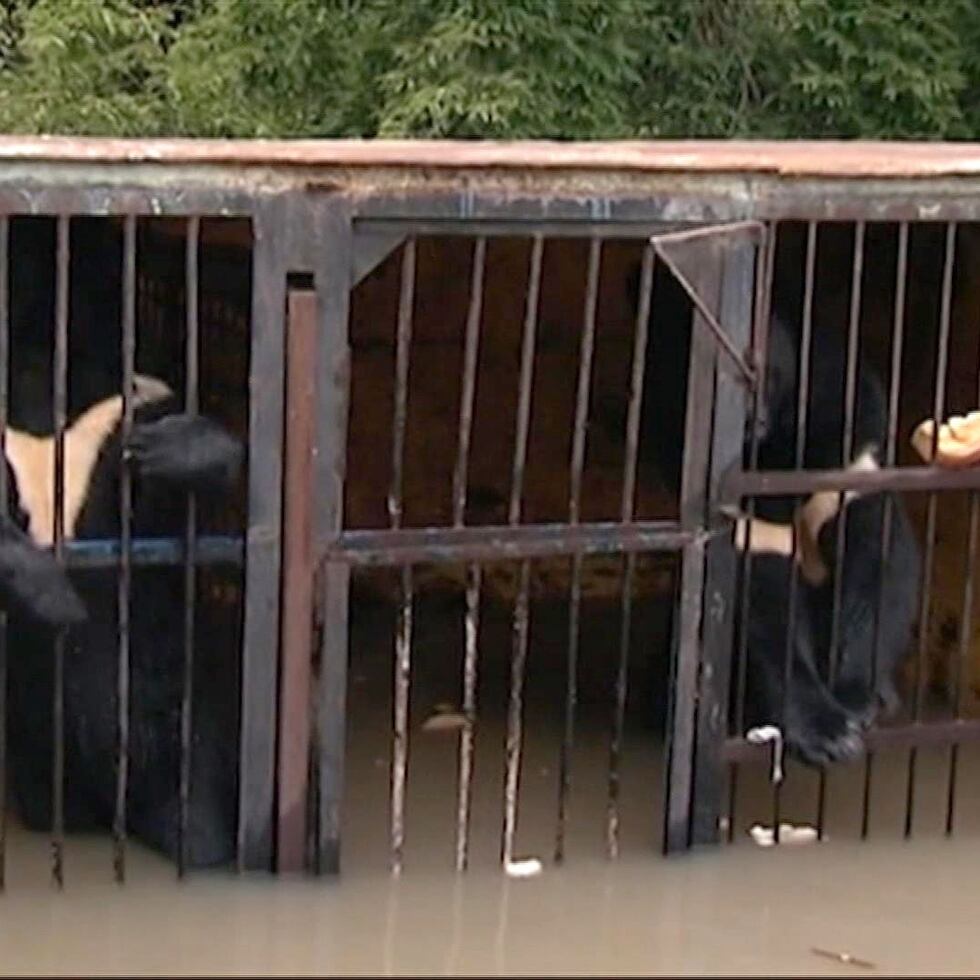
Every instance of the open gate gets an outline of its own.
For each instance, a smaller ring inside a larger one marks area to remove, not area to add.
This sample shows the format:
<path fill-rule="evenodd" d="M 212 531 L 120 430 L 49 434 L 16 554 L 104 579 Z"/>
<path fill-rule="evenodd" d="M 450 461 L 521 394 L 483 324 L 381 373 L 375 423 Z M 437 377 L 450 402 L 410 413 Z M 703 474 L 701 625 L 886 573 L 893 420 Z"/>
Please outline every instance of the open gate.
<path fill-rule="evenodd" d="M 627 582 L 638 552 L 675 551 L 681 555 L 671 672 L 663 840 L 664 851 L 678 851 L 717 835 L 736 569 L 728 523 L 717 521 L 715 502 L 722 477 L 740 468 L 748 407 L 764 359 L 752 325 L 756 280 L 764 270 L 765 227 L 754 221 L 687 227 L 586 222 L 395 220 L 374 217 L 345 226 L 341 218 L 323 238 L 330 271 L 312 269 L 313 283 L 292 278 L 287 294 L 283 566 L 278 771 L 277 863 L 281 870 L 299 869 L 310 855 L 319 871 L 339 870 L 346 722 L 349 575 L 352 566 L 388 566 L 400 569 L 401 596 L 396 637 L 391 781 L 390 844 L 393 870 L 401 869 L 407 753 L 407 710 L 411 660 L 414 563 L 466 562 L 466 641 L 457 802 L 456 865 L 466 867 L 473 750 L 481 563 L 502 558 L 519 560 L 523 578 L 515 606 L 503 808 L 502 858 L 512 859 L 521 761 L 523 675 L 527 650 L 527 569 L 530 558 L 568 555 L 572 563 L 569 634 L 570 658 L 575 656 L 583 556 L 621 553 Z M 474 244 L 470 304 L 466 322 L 451 526 L 402 527 L 402 470 L 418 232 L 465 236 Z M 559 524 L 523 523 L 520 511 L 543 243 L 561 235 L 590 241 L 574 414 L 568 518 Z M 487 240 L 503 234 L 531 239 L 529 278 L 525 301 L 518 416 L 509 515 L 505 526 L 473 526 L 464 521 Z M 344 449 L 350 382 L 347 313 L 350 291 L 380 260 L 402 248 L 387 530 L 345 530 L 342 512 Z M 605 237 L 645 239 L 633 348 L 621 517 L 617 522 L 587 523 L 580 519 L 580 496 L 595 335 L 599 261 Z M 679 515 L 677 521 L 636 521 L 632 512 L 654 262 L 664 262 L 689 295 L 694 308 Z M 315 606 L 320 635 L 319 712 L 315 724 L 315 793 L 310 782 L 310 629 Z M 556 857 L 561 858 L 567 754 L 562 751 Z M 618 817 L 612 773 L 608 837 L 610 854 L 616 851 Z M 625 662 L 617 686 L 620 726 L 625 690 Z M 568 741 L 574 721 L 569 707 Z M 308 838 L 307 814 L 315 832 Z"/>

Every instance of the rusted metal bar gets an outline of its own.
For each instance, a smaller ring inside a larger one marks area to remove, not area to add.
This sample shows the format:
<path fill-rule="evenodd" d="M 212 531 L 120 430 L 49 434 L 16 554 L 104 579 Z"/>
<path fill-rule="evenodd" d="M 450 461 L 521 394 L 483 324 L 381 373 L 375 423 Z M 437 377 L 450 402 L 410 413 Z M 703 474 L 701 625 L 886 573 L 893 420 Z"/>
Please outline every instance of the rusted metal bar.
<path fill-rule="evenodd" d="M 584 523 L 574 527 L 556 524 L 523 525 L 515 527 L 425 528 L 402 529 L 396 535 L 389 531 L 346 531 L 325 553 L 332 561 L 348 561 L 353 566 L 401 565 L 408 563 L 431 562 L 488 561 L 581 554 L 625 553 L 635 551 L 676 551 L 704 533 L 698 530 L 685 531 L 668 521 L 648 521 L 625 525 L 609 522 Z"/>
<path fill-rule="evenodd" d="M 971 490 L 980 488 L 980 468 L 961 468 L 957 469 L 929 466 L 900 466 L 870 471 L 835 469 L 772 470 L 733 474 L 723 481 L 722 500 L 726 503 L 734 503 L 743 497 L 807 495 L 821 491 L 853 490 L 860 493 L 875 492 L 934 492 L 956 490 Z"/>
<path fill-rule="evenodd" d="M 460 736 L 457 792 L 456 871 L 464 871 L 468 858 L 469 814 L 472 784 L 474 735 L 478 657 L 479 607 L 481 579 L 481 570 L 478 563 L 469 565 L 467 572 L 465 623 L 463 711 L 465 721 Z M 486 255 L 486 238 L 478 237 L 474 246 L 469 308 L 465 331 L 462 386 L 459 418 L 457 455 L 453 478 L 453 523 L 456 528 L 464 527 L 469 454 L 472 431 Z"/>
<path fill-rule="evenodd" d="M 544 240 L 539 234 L 532 239 L 525 316 L 523 328 L 518 393 L 518 402 L 515 426 L 515 439 L 508 518 L 508 523 L 514 528 L 520 523 L 529 430 L 538 314 L 544 246 Z"/>
<path fill-rule="evenodd" d="M 313 290 L 288 289 L 287 297 L 286 375 L 283 546 L 283 579 L 281 624 L 278 762 L 277 869 L 282 872 L 299 872 L 304 867 L 310 743 L 310 691 L 312 660 L 313 590 L 315 558 L 313 551 L 313 457 L 316 425 L 315 407 L 317 324 L 316 294 Z"/>
<path fill-rule="evenodd" d="M 338 534 L 342 526 L 346 477 L 350 383 L 350 288 L 355 248 L 348 204 L 340 195 L 329 195 L 319 201 L 319 230 L 320 256 L 315 262 L 319 323 L 317 381 L 317 444 L 314 470 L 315 490 L 316 557 L 321 559 L 325 542 Z M 321 576 L 321 650 L 316 714 L 317 818 L 315 856 L 317 873 L 337 874 L 340 869 L 342 804 L 344 796 L 347 731 L 347 687 L 349 648 L 349 567 L 346 563 L 322 562 L 319 568 Z"/>
<path fill-rule="evenodd" d="M 665 852 L 684 850 L 690 846 L 696 716 L 697 680 L 701 655 L 700 642 L 704 594 L 705 540 L 700 538 L 683 549 L 681 561 L 680 586 L 671 660 L 670 698 L 666 735 L 665 797 L 663 843 Z M 680 520 L 682 529 L 693 531 L 703 527 L 707 518 L 711 422 L 714 409 L 716 349 L 696 310 L 691 330 L 681 483 Z M 719 301 L 721 284 L 721 262 L 711 261 L 700 268 L 698 288 L 714 305 Z"/>
<path fill-rule="evenodd" d="M 858 364 L 858 347 L 865 245 L 865 223 L 861 221 L 855 224 L 852 263 L 850 306 L 845 363 L 844 410 L 840 465 L 845 468 L 851 464 L 854 447 L 854 430 Z M 843 572 L 845 556 L 847 515 L 843 491 L 838 496 L 834 578 L 832 592 L 831 631 L 828 655 L 828 682 L 831 686 L 835 680 L 839 656 Z M 817 833 L 820 839 L 824 837 L 828 776 L 827 769 L 823 767 L 819 771 L 816 816 Z"/>
<path fill-rule="evenodd" d="M 67 416 L 68 323 L 69 309 L 70 219 L 62 214 L 57 220 L 55 332 L 53 371 L 53 407 L 55 442 L 54 451 L 54 492 L 53 547 L 56 560 L 61 563 L 64 557 L 65 435 Z M 62 628 L 56 633 L 54 641 L 53 739 L 52 836 L 52 877 L 58 888 L 64 885 L 64 668 L 65 632 Z"/>
<path fill-rule="evenodd" d="M 744 505 L 748 517 L 746 546 L 742 556 L 739 598 L 739 613 L 736 692 L 734 707 L 734 725 L 728 729 L 743 732 L 747 677 L 749 597 L 752 567 L 751 531 L 756 504 L 755 498 L 749 497 Z M 758 369 L 765 376 L 770 324 L 770 310 L 775 258 L 777 227 L 773 224 L 764 240 L 762 253 L 756 265 L 755 301 L 752 344 Z M 749 452 L 747 464 L 749 471 L 754 471 L 758 464 L 759 437 L 758 418 L 763 405 L 764 385 L 757 385 L 751 393 L 750 406 Z M 733 841 L 738 791 L 738 771 L 736 763 L 729 765 L 728 842 Z M 713 491 L 719 498 L 722 476 Z"/>
<path fill-rule="evenodd" d="M 530 563 L 525 561 L 520 564 L 518 588 L 512 631 L 511 665 L 505 749 L 504 811 L 501 850 L 501 858 L 505 866 L 513 860 L 517 821 L 523 733 L 523 693 L 528 644 L 529 620 L 529 589 Z"/>
<path fill-rule="evenodd" d="M 598 238 L 606 240 L 647 239 L 654 235 L 667 234 L 690 229 L 690 223 L 652 219 L 606 221 L 592 220 L 587 216 L 564 219 L 552 219 L 535 216 L 539 202 L 535 200 L 527 200 L 530 211 L 521 217 L 459 219 L 455 218 L 437 218 L 421 216 L 410 218 L 386 218 L 360 217 L 357 222 L 360 233 L 381 239 L 393 240 L 406 235 L 409 231 L 416 236 L 453 237 L 471 238 L 475 234 L 489 238 L 520 237 L 541 237 L 546 240 Z M 494 204 L 506 206 L 499 197 Z"/>
<path fill-rule="evenodd" d="M 953 704 L 954 718 L 961 719 L 965 711 L 964 697 L 968 687 L 968 673 L 974 611 L 974 593 L 975 571 L 980 540 L 980 495 L 976 490 L 970 493 L 967 543 L 962 597 L 957 661 L 951 673 L 954 678 Z M 946 835 L 951 836 L 954 831 L 957 790 L 959 747 L 954 744 L 950 751 L 947 791 Z M 980 404 L 980 365 L 978 365 L 977 384 L 977 399 Z"/>
<path fill-rule="evenodd" d="M 970 640 L 972 633 L 973 609 L 974 571 L 977 559 L 980 524 L 980 501 L 975 490 L 970 496 L 968 529 L 959 635 L 957 647 L 957 659 L 951 670 L 954 680 L 953 707 L 955 719 L 962 719 L 964 707 L 964 690 L 966 686 L 966 673 L 969 662 Z M 947 800 L 945 826 L 945 834 L 950 837 L 954 830 L 959 753 L 957 744 L 952 744 L 950 751 L 947 780 Z"/>
<path fill-rule="evenodd" d="M 799 349 L 798 392 L 794 457 L 795 467 L 799 470 L 804 467 L 809 400 L 810 368 L 812 340 L 814 289 L 814 272 L 817 248 L 816 226 L 812 222 L 808 227 L 806 266 L 804 281 L 803 316 Z M 780 727 L 784 732 L 787 728 L 787 715 L 793 680 L 794 636 L 799 597 L 799 541 L 794 528 L 792 560 L 789 571 L 789 593 L 784 658 L 783 708 Z M 775 841 L 780 842 L 782 782 L 777 782 L 773 788 L 773 824 Z"/>
<path fill-rule="evenodd" d="M 738 561 L 730 534 L 714 536 L 707 546 L 701 660 L 698 689 L 691 831 L 691 844 L 715 843 L 718 839 L 724 776 L 721 747 L 726 734 L 730 697 L 732 646 L 738 572 Z M 709 500 L 714 502 L 720 477 L 730 466 L 739 464 L 743 455 L 748 400 L 745 390 L 725 372 L 715 370 L 715 401 L 711 432 L 711 450 L 709 480 Z M 747 240 L 724 253 L 720 307 L 720 316 L 728 325 L 736 342 L 748 348 L 752 332 L 755 245 Z"/>
<path fill-rule="evenodd" d="M 279 629 L 282 508 L 282 459 L 286 262 L 283 243 L 288 234 L 288 210 L 274 200 L 255 209 L 249 381 L 248 516 L 246 547 L 243 645 L 242 651 L 238 826 L 236 836 L 236 861 L 239 870 L 271 870 L 274 835 L 276 709 Z"/>
<path fill-rule="evenodd" d="M 584 466 L 596 328 L 596 316 L 602 252 L 602 240 L 591 239 L 589 249 L 572 441 L 568 522 L 572 529 L 580 524 L 582 478 Z M 559 757 L 558 795 L 555 848 L 556 861 L 563 861 L 564 853 L 577 700 L 580 626 L 581 586 L 584 557 L 579 551 L 572 555 L 569 594 L 569 617 L 563 733 Z M 523 604 L 525 616 L 527 603 Z"/>
<path fill-rule="evenodd" d="M 323 620 L 320 677 L 317 718 L 318 727 L 317 746 L 319 769 L 318 798 L 319 814 L 316 859 L 318 873 L 338 874 L 340 867 L 340 844 L 346 741 L 347 666 L 348 662 L 349 566 L 343 563 L 325 562 L 322 566 L 322 600 Z"/>
<path fill-rule="evenodd" d="M 391 863 L 393 875 L 399 875 L 402 869 L 404 838 L 404 804 L 408 757 L 408 723 L 412 630 L 413 594 L 412 567 L 406 564 L 401 570 L 401 595 L 395 639 L 394 706 L 391 782 Z M 404 246 L 397 326 L 395 396 L 392 459 L 392 479 L 388 499 L 390 526 L 396 531 L 401 527 L 403 510 L 403 472 L 415 279 L 416 241 L 411 237 Z"/>
<path fill-rule="evenodd" d="M 197 537 L 197 500 L 192 490 L 187 497 L 184 536 L 184 575 L 183 672 L 181 700 L 180 759 L 178 833 L 178 876 L 183 877 L 187 864 L 189 813 L 192 755 L 192 727 L 196 594 Z M 199 256 L 200 218 L 194 217 L 188 221 L 185 251 L 185 321 L 186 325 L 185 348 L 185 410 L 189 415 L 199 412 Z"/>
<path fill-rule="evenodd" d="M 887 469 L 895 466 L 897 451 L 898 411 L 901 389 L 902 362 L 904 346 L 905 308 L 907 284 L 909 227 L 904 221 L 898 228 L 896 267 L 896 282 L 892 332 L 887 427 L 884 462 Z M 870 808 L 874 762 L 874 751 L 870 750 L 866 753 L 861 814 L 861 838 L 867 839 L 870 825 Z M 886 496 L 883 509 L 880 546 L 882 568 L 887 567 L 891 554 L 893 510 L 893 502 L 891 496 Z M 872 651 L 871 676 L 877 678 L 879 655 L 880 622 L 887 613 L 884 607 L 884 590 L 885 576 L 881 576 L 876 606 L 874 641 Z"/>
<path fill-rule="evenodd" d="M 9 217 L 0 214 L 0 454 L 6 460 L 6 431 L 8 422 L 9 388 L 10 319 L 9 314 Z M 7 796 L 6 790 L 7 774 L 7 624 L 6 613 L 0 612 L 0 893 L 6 889 L 6 849 L 7 831 L 6 818 Z M 5 506 L 8 498 L 7 467 L 4 463 L 0 468 L 0 506 Z"/>
<path fill-rule="evenodd" d="M 927 677 L 927 652 L 938 500 L 935 492 L 930 492 L 927 503 L 925 547 L 920 609 L 918 623 L 918 643 L 915 672 L 915 689 L 913 703 L 913 716 L 916 721 L 920 720 L 924 702 Z M 956 223 L 947 224 L 940 310 L 938 344 L 934 388 L 933 417 L 933 443 L 932 450 L 934 455 L 945 404 L 946 382 L 951 313 L 953 270 L 955 262 Z M 916 783 L 917 749 L 914 745 L 909 751 L 904 834 L 908 839 L 913 831 Z"/>
<path fill-rule="evenodd" d="M 404 832 L 404 810 L 408 760 L 408 725 L 413 614 L 413 579 L 411 566 L 404 566 L 401 571 L 401 596 L 396 629 L 395 652 L 393 737 L 391 788 L 391 872 L 396 876 L 400 875 L 403 866 Z"/>
<path fill-rule="evenodd" d="M 64 542 L 65 563 L 68 568 L 107 568 L 116 567 L 120 564 L 121 551 L 118 539 L 78 539 Z M 133 538 L 131 542 L 131 567 L 170 566 L 181 565 L 185 556 L 183 538 Z M 240 536 L 205 536 L 197 538 L 196 561 L 198 566 L 215 565 L 241 567 L 243 563 L 244 544 Z"/>
<path fill-rule="evenodd" d="M 544 239 L 536 234 L 531 244 L 525 315 L 522 337 L 515 438 L 508 517 L 509 526 L 516 530 L 520 523 L 529 432 L 534 363 L 544 245 Z M 512 852 L 516 823 L 517 785 L 519 766 L 521 707 L 520 702 L 526 658 L 529 621 L 529 595 L 531 564 L 527 557 L 520 562 L 512 632 L 511 667 L 511 690 L 516 689 L 516 697 L 508 701 L 508 733 L 505 748 L 507 755 L 505 766 L 505 805 L 502 852 L 505 859 Z"/>
<path fill-rule="evenodd" d="M 120 555 L 117 602 L 118 610 L 116 793 L 113 823 L 114 853 L 114 870 L 116 881 L 123 884 L 126 874 L 126 811 L 129 759 L 130 667 L 130 618 L 132 530 L 132 489 L 130 469 L 125 459 L 120 459 L 119 484 Z M 128 444 L 133 423 L 133 399 L 136 341 L 136 218 L 130 216 L 125 219 L 122 264 L 122 316 L 121 351 L 123 412 L 121 422 L 122 445 Z"/>
<path fill-rule="evenodd" d="M 481 584 L 481 565 L 472 563 L 468 569 L 465 603 L 465 643 L 462 710 L 465 721 L 460 740 L 459 766 L 457 800 L 457 819 L 455 865 L 457 871 L 464 871 L 468 863 L 469 845 L 469 818 L 472 795 L 473 761 L 475 734 L 477 677 L 478 669 L 479 605 Z"/>
<path fill-rule="evenodd" d="M 670 269 L 689 297 L 700 315 L 702 321 L 708 327 L 732 365 L 736 368 L 741 380 L 751 388 L 756 385 L 756 371 L 754 366 L 747 363 L 743 354 L 729 338 L 724 328 L 699 292 L 698 288 L 688 278 L 665 246 L 670 243 L 689 240 L 692 236 L 690 232 L 670 235 L 655 235 L 650 238 L 658 255 Z M 698 237 L 712 233 L 716 236 L 729 230 L 738 231 L 743 230 L 743 225 L 711 227 L 699 230 Z M 761 230 L 762 226 L 757 223 L 753 223 Z"/>
<path fill-rule="evenodd" d="M 619 519 L 626 525 L 634 520 L 636 476 L 644 379 L 648 340 L 654 265 L 654 249 L 648 244 L 644 250 L 641 266 L 639 294 L 635 325 L 626 431 L 623 484 Z M 606 835 L 607 854 L 612 858 L 618 857 L 619 848 L 619 821 L 620 758 L 628 687 L 628 671 L 635 565 L 635 555 L 629 553 L 624 557 L 621 600 L 620 644 L 616 675 L 607 790 Z"/>

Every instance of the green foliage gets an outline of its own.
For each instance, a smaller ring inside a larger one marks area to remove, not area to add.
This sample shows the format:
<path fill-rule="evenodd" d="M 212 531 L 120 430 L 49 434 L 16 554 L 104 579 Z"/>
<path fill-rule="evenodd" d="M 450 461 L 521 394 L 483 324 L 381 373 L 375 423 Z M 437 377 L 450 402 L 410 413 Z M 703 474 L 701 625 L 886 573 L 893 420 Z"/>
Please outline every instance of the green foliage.
<path fill-rule="evenodd" d="M 968 138 L 980 135 L 980 0 L 534 0 L 0 0 L 0 130 L 26 132 L 248 136 L 405 136 L 598 138 L 692 136 L 804 136 Z"/>

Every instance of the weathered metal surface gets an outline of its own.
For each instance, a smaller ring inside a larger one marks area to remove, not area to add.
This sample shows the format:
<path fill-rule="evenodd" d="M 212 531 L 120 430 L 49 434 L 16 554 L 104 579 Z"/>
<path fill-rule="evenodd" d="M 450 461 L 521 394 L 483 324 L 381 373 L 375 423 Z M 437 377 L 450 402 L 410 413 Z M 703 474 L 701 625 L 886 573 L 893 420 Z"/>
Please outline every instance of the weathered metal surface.
<path fill-rule="evenodd" d="M 130 685 L 130 630 L 132 507 L 132 474 L 125 456 L 121 455 L 119 465 L 119 540 L 120 556 L 117 599 L 118 615 L 116 791 L 113 821 L 114 853 L 114 872 L 117 882 L 124 882 L 126 871 L 126 812 L 129 757 Z M 128 445 L 134 420 L 133 396 L 136 347 L 136 219 L 127 216 L 124 227 L 122 282 L 123 286 L 121 350 L 123 410 L 120 434 L 124 445 Z"/>
<path fill-rule="evenodd" d="M 197 499 L 193 491 L 187 497 L 184 533 L 184 604 L 183 649 L 184 658 L 181 699 L 178 837 L 178 875 L 183 876 L 187 866 L 191 773 L 193 688 L 197 581 Z M 187 414 L 197 414 L 199 410 L 199 322 L 200 288 L 199 274 L 200 258 L 200 218 L 194 217 L 188 220 L 185 247 L 185 393 L 184 406 Z"/>
<path fill-rule="evenodd" d="M 288 234 L 283 212 L 272 203 L 258 211 L 254 225 L 253 279 L 249 416 L 249 482 L 244 625 L 241 678 L 241 727 L 237 861 L 239 869 L 270 870 L 272 862 L 278 641 L 281 557 L 283 404 L 284 398 L 284 329 Z"/>
<path fill-rule="evenodd" d="M 701 536 L 697 530 L 684 531 L 668 520 L 623 524 L 608 522 L 587 523 L 572 527 L 562 524 L 521 525 L 512 527 L 412 528 L 399 531 L 345 531 L 325 553 L 333 561 L 345 560 L 354 565 L 399 565 L 423 562 L 485 561 L 581 554 L 620 553 L 643 551 L 675 551 Z"/>
<path fill-rule="evenodd" d="M 316 419 L 315 490 L 316 560 L 321 559 L 323 541 L 336 535 L 342 526 L 346 469 L 350 378 L 349 309 L 354 252 L 349 211 L 343 198 L 331 197 L 320 201 L 314 216 L 314 231 L 319 252 L 311 258 L 319 312 Z M 318 872 L 338 872 L 340 861 L 340 823 L 345 771 L 348 626 L 349 564 L 326 562 L 321 566 L 322 582 L 320 675 L 316 715 L 316 753 L 318 801 L 316 863 Z"/>
<path fill-rule="evenodd" d="M 109 163 L 230 164 L 251 165 L 479 169 L 489 168 L 544 169 L 576 169 L 773 174 L 784 176 L 821 175 L 860 177 L 980 175 L 980 144 L 938 142 L 709 140 L 585 142 L 530 141 L 373 140 L 239 140 L 164 138 L 142 139 L 0 136 L 0 161 L 11 160 Z"/>
<path fill-rule="evenodd" d="M 696 747 L 691 826 L 691 844 L 714 843 L 718 838 L 723 776 L 720 749 L 726 734 L 733 647 L 732 643 L 736 600 L 737 558 L 729 535 L 718 535 L 707 547 L 701 663 L 698 694 Z M 710 497 L 714 497 L 720 477 L 730 466 L 741 462 L 748 402 L 744 388 L 725 372 L 717 371 L 710 476 Z M 732 333 L 732 340 L 743 350 L 750 345 L 752 322 L 755 249 L 751 243 L 742 242 L 741 247 L 725 255 L 719 316 Z"/>
<path fill-rule="evenodd" d="M 315 558 L 313 548 L 313 459 L 316 424 L 315 405 L 316 346 L 317 340 L 316 295 L 313 290 L 290 290 L 287 297 L 286 358 L 286 425 L 284 431 L 284 477 L 283 553 L 278 730 L 277 830 L 276 865 L 280 872 L 297 872 L 304 869 L 310 739 L 310 693 L 312 660 L 313 596 Z"/>

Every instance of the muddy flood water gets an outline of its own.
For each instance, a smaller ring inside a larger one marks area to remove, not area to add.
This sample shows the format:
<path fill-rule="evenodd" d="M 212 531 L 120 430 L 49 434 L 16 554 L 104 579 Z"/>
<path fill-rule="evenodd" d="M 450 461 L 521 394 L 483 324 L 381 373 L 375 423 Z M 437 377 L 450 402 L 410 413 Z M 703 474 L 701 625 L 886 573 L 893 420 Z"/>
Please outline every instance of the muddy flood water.
<path fill-rule="evenodd" d="M 248 975 L 664 974 L 817 975 L 977 974 L 980 962 L 975 895 L 980 881 L 980 753 L 961 752 L 954 837 L 944 837 L 948 751 L 919 752 L 913 840 L 903 840 L 907 751 L 882 754 L 875 761 L 869 841 L 860 841 L 862 763 L 834 773 L 829 780 L 826 841 L 762 849 L 746 833 L 751 824 L 771 822 L 771 791 L 765 766 L 747 768 L 740 783 L 733 844 L 668 859 L 660 856 L 662 740 L 648 723 L 650 678 L 636 660 L 622 757 L 620 857 L 605 857 L 611 655 L 588 658 L 614 627 L 597 615 L 583 621 L 583 658 L 565 863 L 553 863 L 562 703 L 554 682 L 564 639 L 549 620 L 565 611 L 537 609 L 530 653 L 516 856 L 541 858 L 543 872 L 528 879 L 507 878 L 499 869 L 509 620 L 488 610 L 481 628 L 481 680 L 469 868 L 462 876 L 453 872 L 458 733 L 422 730 L 436 705 L 458 699 L 459 620 L 420 608 L 416 622 L 404 871 L 397 881 L 388 872 L 388 813 L 391 699 L 390 621 L 376 610 L 354 624 L 351 668 L 350 743 L 342 875 L 337 880 L 208 872 L 177 882 L 173 866 L 132 844 L 128 853 L 128 882 L 121 887 L 112 881 L 111 844 L 106 837 L 69 838 L 64 892 L 50 887 L 47 838 L 10 826 L 7 892 L 0 899 L 0 972 L 6 974 L 197 975 L 214 973 Z M 816 775 L 790 767 L 783 797 L 783 819 L 804 824 L 814 822 Z M 660 611 L 640 609 L 637 628 L 655 636 Z"/>

